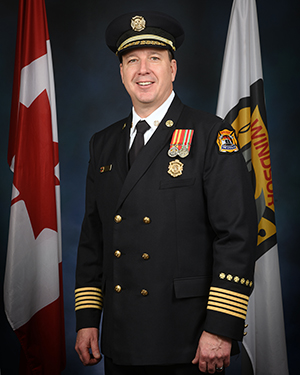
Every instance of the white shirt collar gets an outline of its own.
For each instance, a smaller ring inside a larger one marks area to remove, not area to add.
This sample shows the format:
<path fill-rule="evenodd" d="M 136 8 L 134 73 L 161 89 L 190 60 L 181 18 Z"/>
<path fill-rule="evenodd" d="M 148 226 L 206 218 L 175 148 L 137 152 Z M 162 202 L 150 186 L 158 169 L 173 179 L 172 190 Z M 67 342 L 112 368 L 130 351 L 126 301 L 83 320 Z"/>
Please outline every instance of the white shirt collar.
<path fill-rule="evenodd" d="M 141 120 L 145 120 L 153 130 L 154 131 L 162 120 L 167 112 L 175 96 L 175 94 L 173 90 L 172 92 L 166 101 L 149 116 L 146 118 L 142 118 L 138 116 L 133 106 L 132 111 L 132 125 L 130 134 L 132 135 L 135 130 L 137 122 Z"/>

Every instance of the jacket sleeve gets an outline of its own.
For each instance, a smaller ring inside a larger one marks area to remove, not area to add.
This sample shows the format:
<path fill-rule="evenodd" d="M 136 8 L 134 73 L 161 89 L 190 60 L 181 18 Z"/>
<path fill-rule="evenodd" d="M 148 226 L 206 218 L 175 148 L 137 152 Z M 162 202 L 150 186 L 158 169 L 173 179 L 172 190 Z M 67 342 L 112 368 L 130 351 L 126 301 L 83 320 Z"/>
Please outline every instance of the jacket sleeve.
<path fill-rule="evenodd" d="M 207 315 L 204 328 L 208 332 L 229 337 L 233 339 L 241 341 L 243 337 L 246 316 L 249 298 L 254 286 L 253 281 L 256 245 L 257 239 L 257 220 L 254 193 L 250 177 L 245 161 L 237 143 L 233 129 L 226 122 L 221 122 L 210 131 L 205 162 L 204 183 L 209 219 L 215 234 L 213 246 L 213 277 L 210 289 L 207 308 Z M 228 137 L 227 147 L 222 148 L 222 142 Z"/>
<path fill-rule="evenodd" d="M 99 327 L 103 302 L 102 287 L 102 277 L 103 271 L 102 261 L 103 257 L 102 252 L 102 226 L 97 207 L 95 191 L 94 186 L 94 182 L 96 166 L 93 153 L 93 145 L 94 137 L 91 138 L 90 145 L 90 158 L 86 182 L 86 193 L 85 214 L 82 226 L 78 249 L 76 273 L 75 298 L 76 326 L 77 331 L 82 328 L 93 327 Z"/>

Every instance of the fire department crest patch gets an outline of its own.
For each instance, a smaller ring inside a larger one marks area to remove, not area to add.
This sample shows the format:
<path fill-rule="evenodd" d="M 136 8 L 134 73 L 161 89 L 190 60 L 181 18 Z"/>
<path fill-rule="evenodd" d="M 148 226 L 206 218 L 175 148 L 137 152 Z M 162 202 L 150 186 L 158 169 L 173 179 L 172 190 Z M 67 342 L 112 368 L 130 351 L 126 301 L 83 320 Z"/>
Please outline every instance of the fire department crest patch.
<path fill-rule="evenodd" d="M 219 151 L 224 153 L 229 152 L 227 153 L 237 152 L 238 150 L 238 146 L 234 131 L 231 131 L 227 129 L 218 132 L 217 142 L 219 149 Z"/>

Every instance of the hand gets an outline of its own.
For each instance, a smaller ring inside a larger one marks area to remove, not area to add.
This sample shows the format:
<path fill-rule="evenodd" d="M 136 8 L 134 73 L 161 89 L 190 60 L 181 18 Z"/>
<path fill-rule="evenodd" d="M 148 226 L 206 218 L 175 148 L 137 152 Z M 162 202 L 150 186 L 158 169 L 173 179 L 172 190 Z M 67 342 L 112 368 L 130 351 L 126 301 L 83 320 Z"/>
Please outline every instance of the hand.
<path fill-rule="evenodd" d="M 230 338 L 219 336 L 203 331 L 202 335 L 201 335 L 195 357 L 192 362 L 194 364 L 198 364 L 199 370 L 205 373 L 206 372 L 213 374 L 216 370 L 218 372 L 217 368 L 221 368 L 228 367 L 230 363 L 230 357 L 231 347 L 232 343 Z"/>
<path fill-rule="evenodd" d="M 75 349 L 78 354 L 80 359 L 85 366 L 89 366 L 97 364 L 101 360 L 101 356 L 99 348 L 99 330 L 96 328 L 83 328 L 78 331 L 76 340 Z"/>

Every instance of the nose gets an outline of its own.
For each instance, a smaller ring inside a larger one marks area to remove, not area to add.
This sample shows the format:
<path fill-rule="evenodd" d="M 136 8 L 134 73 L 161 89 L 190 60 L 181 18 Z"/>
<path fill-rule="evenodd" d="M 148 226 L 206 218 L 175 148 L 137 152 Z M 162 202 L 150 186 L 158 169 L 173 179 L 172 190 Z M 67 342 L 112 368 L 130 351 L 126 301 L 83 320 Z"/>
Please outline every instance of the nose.
<path fill-rule="evenodd" d="M 144 75 L 148 73 L 149 73 L 149 69 L 148 60 L 146 59 L 141 59 L 140 62 L 139 69 L 139 73 L 140 75 Z"/>

